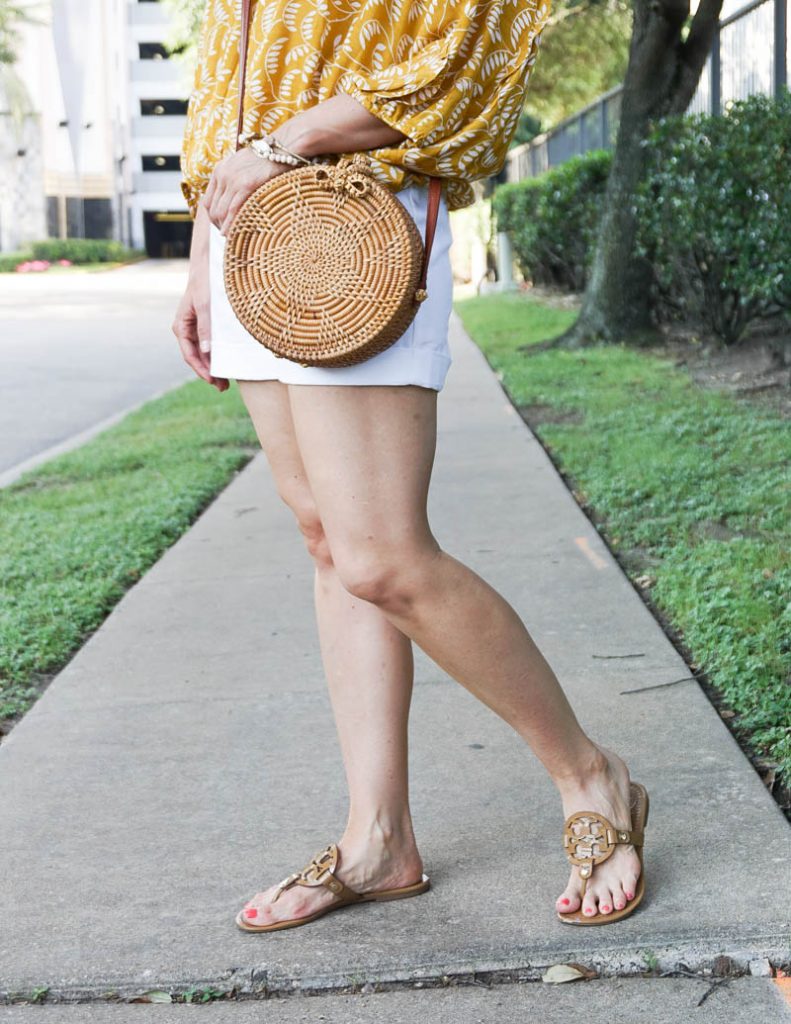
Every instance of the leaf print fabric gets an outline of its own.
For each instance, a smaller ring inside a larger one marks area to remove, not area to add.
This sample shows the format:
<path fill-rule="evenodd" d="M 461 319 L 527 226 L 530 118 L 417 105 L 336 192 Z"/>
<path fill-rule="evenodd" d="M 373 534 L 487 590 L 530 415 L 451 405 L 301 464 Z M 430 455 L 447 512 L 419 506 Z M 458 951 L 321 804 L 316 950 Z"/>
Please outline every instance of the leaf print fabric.
<path fill-rule="evenodd" d="M 393 190 L 427 182 L 427 176 L 442 177 L 449 210 L 465 207 L 475 201 L 470 182 L 501 171 L 522 108 L 529 78 L 535 63 L 542 30 L 552 10 L 550 0 L 310 0 L 253 0 L 244 121 L 246 131 L 273 132 L 295 114 L 342 92 L 353 97 L 375 116 L 407 136 L 396 146 L 367 150 L 375 177 Z M 238 95 L 241 0 L 209 0 L 201 34 L 193 91 L 189 103 L 182 155 L 182 189 L 193 216 L 215 164 L 234 150 Z M 334 163 L 343 153 L 320 158 Z"/>

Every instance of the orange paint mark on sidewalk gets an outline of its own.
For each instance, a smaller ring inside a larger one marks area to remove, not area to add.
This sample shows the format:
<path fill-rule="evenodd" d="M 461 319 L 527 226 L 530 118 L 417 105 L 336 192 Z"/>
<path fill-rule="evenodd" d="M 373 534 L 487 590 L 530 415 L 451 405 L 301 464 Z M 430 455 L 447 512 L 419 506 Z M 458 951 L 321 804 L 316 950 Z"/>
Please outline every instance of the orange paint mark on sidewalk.
<path fill-rule="evenodd" d="M 602 569 L 607 568 L 608 563 L 599 555 L 591 549 L 586 537 L 578 537 L 574 539 L 575 543 L 586 557 L 596 569 Z"/>
<path fill-rule="evenodd" d="M 787 1005 L 791 1008 L 791 976 L 785 976 L 782 972 L 778 972 L 778 976 L 773 979 L 775 983 L 779 988 L 782 995 Z"/>

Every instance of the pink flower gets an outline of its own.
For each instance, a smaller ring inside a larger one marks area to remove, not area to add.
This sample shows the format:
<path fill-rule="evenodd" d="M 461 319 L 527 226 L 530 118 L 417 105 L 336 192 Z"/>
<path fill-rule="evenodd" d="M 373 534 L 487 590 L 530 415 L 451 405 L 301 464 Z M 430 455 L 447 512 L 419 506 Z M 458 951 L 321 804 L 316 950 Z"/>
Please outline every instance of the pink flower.
<path fill-rule="evenodd" d="M 68 267 L 73 266 L 72 261 L 65 259 L 61 259 L 57 261 L 59 266 Z"/>
<path fill-rule="evenodd" d="M 29 260 L 20 264 L 15 268 L 17 273 L 38 272 L 45 271 L 49 269 L 51 265 L 49 261 L 43 260 Z"/>

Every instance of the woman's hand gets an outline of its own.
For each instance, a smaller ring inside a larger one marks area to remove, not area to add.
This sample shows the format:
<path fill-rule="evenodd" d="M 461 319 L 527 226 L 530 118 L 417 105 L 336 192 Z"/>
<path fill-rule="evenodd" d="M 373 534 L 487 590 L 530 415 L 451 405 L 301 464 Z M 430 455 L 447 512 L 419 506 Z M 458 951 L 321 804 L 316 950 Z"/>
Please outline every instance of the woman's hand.
<path fill-rule="evenodd" d="M 184 361 L 192 368 L 196 375 L 222 392 L 229 388 L 229 380 L 212 376 L 210 369 L 211 332 L 210 313 L 210 281 L 209 277 L 208 220 L 201 201 L 193 230 L 189 275 L 187 287 L 176 311 L 172 329 L 177 338 Z"/>
<path fill-rule="evenodd" d="M 290 169 L 292 165 L 274 162 L 258 156 L 248 148 L 242 148 L 221 161 L 215 166 L 203 199 L 210 221 L 223 235 L 227 235 L 234 218 L 245 200 L 263 183 L 283 172 Z"/>

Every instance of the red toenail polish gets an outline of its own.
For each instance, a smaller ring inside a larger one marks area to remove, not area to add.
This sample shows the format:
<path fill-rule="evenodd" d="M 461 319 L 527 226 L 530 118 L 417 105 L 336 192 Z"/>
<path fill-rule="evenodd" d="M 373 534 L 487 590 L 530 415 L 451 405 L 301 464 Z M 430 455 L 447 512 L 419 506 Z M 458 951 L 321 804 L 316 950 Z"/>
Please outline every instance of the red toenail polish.
<path fill-rule="evenodd" d="M 625 894 L 628 900 L 633 898 L 633 894 L 631 893 L 627 893 Z"/>
<path fill-rule="evenodd" d="M 244 914 L 248 917 L 253 918 L 257 917 L 257 913 L 258 913 L 257 909 L 247 909 Z"/>
<path fill-rule="evenodd" d="M 566 905 L 570 903 L 570 900 L 567 898 L 562 898 L 561 901 L 561 903 L 566 904 Z"/>
<path fill-rule="evenodd" d="M 585 913 L 589 914 L 593 913 L 593 912 L 592 908 L 586 908 L 585 911 Z"/>
<path fill-rule="evenodd" d="M 602 908 L 601 908 L 603 912 L 608 912 L 610 911 L 610 907 L 608 906 L 602 906 Z"/>

